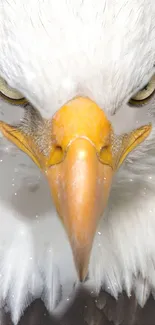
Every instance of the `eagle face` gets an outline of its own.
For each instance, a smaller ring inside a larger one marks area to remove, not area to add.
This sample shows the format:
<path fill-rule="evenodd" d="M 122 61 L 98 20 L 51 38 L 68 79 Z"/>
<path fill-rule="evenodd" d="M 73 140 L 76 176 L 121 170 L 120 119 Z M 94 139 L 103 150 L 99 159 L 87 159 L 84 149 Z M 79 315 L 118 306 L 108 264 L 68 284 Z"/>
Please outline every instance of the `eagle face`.
<path fill-rule="evenodd" d="M 87 284 L 97 291 L 102 287 L 116 297 L 124 289 L 129 296 L 133 289 L 141 306 L 146 300 L 149 292 L 154 290 L 154 212 L 153 198 L 154 194 L 154 97 L 155 83 L 154 79 L 155 44 L 154 40 L 155 6 L 152 1 L 118 1 L 114 4 L 106 1 L 97 1 L 94 8 L 93 1 L 74 2 L 61 1 L 61 13 L 59 2 L 47 1 L 24 3 L 16 1 L 14 3 L 4 2 L 0 12 L 1 17 L 0 22 L 2 37 L 0 43 L 1 50 L 0 61 L 0 90 L 2 97 L 1 105 L 3 116 L 0 125 L 1 134 L 31 158 L 37 167 L 18 151 L 12 157 L 6 149 L 6 143 L 1 145 L 3 157 L 7 157 L 8 175 L 6 175 L 6 165 L 2 164 L 1 175 L 5 185 L 1 187 L 1 214 L 2 228 L 0 237 L 2 246 L 1 251 L 2 301 L 6 301 L 12 311 L 14 322 L 17 322 L 28 298 L 42 297 L 48 309 L 53 311 L 69 292 L 78 279 L 84 281 L 88 275 Z M 24 169 L 16 177 L 19 189 L 14 198 L 9 176 L 21 168 L 22 158 L 24 162 Z M 35 185 L 37 179 L 37 189 L 33 195 L 29 190 L 27 178 Z M 7 100 L 19 107 L 9 106 L 9 123 L 6 123 Z M 39 168 L 44 177 L 40 179 Z"/>

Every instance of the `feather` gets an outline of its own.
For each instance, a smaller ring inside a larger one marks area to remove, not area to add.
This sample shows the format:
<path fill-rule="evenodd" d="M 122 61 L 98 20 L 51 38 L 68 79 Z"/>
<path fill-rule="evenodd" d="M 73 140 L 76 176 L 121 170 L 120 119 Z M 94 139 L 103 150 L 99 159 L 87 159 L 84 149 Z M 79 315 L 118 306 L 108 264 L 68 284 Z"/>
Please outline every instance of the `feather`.
<path fill-rule="evenodd" d="M 93 100 L 108 113 L 113 113 L 123 106 L 125 111 L 128 100 L 140 89 L 145 86 L 155 71 L 155 39 L 155 4 L 153 0 L 118 0 L 114 2 L 107 0 L 97 0 L 94 7 L 94 0 L 68 0 L 48 1 L 41 0 L 25 1 L 13 0 L 3 0 L 0 9 L 0 75 L 14 88 L 23 94 L 41 113 L 45 117 L 50 117 L 64 104 L 76 96 L 87 96 Z"/>

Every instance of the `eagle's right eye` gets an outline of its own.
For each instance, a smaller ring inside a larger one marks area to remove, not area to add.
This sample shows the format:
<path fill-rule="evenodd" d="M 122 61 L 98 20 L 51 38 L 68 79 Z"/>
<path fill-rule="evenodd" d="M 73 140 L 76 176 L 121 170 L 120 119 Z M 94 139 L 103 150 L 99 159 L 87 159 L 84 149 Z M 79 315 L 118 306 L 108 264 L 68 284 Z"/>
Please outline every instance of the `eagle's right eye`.
<path fill-rule="evenodd" d="M 133 105 L 134 106 L 141 106 L 147 104 L 148 100 L 152 97 L 153 94 L 154 96 L 155 90 L 155 75 L 153 75 L 153 76 L 147 85 L 142 89 L 134 96 L 130 99 L 129 104 Z"/>
<path fill-rule="evenodd" d="M 27 103 L 27 99 L 20 93 L 16 90 L 10 87 L 4 79 L 0 77 L 0 97 L 7 101 L 11 104 L 16 105 L 25 105 Z"/>

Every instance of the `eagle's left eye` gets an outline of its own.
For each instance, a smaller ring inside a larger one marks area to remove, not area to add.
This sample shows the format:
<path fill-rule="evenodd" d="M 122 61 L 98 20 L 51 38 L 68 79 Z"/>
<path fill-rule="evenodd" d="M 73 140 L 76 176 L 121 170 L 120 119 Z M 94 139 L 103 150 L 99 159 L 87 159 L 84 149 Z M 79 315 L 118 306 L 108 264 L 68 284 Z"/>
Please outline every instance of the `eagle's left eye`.
<path fill-rule="evenodd" d="M 26 97 L 25 99 L 22 94 L 17 91 L 9 86 L 5 80 L 0 77 L 0 96 L 5 100 L 14 105 L 23 105 L 27 103 Z"/>
<path fill-rule="evenodd" d="M 147 103 L 147 102 L 152 96 L 155 92 L 155 75 L 154 75 L 146 86 L 135 95 L 135 96 L 130 99 L 129 104 L 139 106 Z"/>

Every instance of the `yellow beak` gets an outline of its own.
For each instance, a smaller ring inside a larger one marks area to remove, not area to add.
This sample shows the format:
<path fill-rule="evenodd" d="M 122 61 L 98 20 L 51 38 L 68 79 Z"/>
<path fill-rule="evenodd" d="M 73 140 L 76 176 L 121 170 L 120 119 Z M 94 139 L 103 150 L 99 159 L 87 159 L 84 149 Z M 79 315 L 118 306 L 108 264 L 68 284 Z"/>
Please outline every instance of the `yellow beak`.
<path fill-rule="evenodd" d="M 0 121 L 0 129 L 7 138 L 28 154 L 43 171 L 47 177 L 57 210 L 67 232 L 72 249 L 76 267 L 81 281 L 85 279 L 88 271 L 89 260 L 94 237 L 99 220 L 104 211 L 108 198 L 111 186 L 113 175 L 125 158 L 129 152 L 133 149 L 149 135 L 151 128 L 150 124 L 120 137 L 115 136 L 111 125 L 107 119 L 103 111 L 93 102 L 86 98 L 76 98 L 60 109 L 53 117 L 50 124 L 49 144 L 48 153 L 45 155 L 38 145 L 38 139 L 31 134 L 25 133 L 21 128 L 10 126 Z"/>
<path fill-rule="evenodd" d="M 76 266 L 81 280 L 83 280 L 87 274 L 87 271 L 92 243 L 98 221 L 100 216 L 103 211 L 106 204 L 110 188 L 112 176 L 112 169 L 110 166 L 102 164 L 99 160 L 97 156 L 95 147 L 86 139 L 77 139 L 72 142 L 68 149 L 66 157 L 61 163 L 52 167 L 47 170 L 47 176 L 58 212 L 66 228 L 72 248 Z"/>

